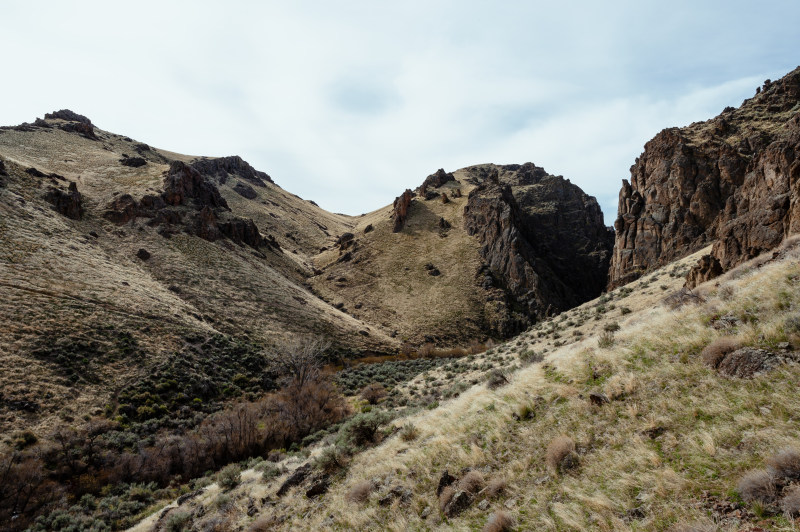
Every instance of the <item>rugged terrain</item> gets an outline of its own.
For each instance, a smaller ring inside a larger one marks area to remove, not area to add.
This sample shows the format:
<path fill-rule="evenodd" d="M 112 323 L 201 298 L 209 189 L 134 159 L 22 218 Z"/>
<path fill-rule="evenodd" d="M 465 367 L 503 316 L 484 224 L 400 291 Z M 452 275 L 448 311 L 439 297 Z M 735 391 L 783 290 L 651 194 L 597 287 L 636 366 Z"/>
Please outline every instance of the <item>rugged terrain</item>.
<path fill-rule="evenodd" d="M 710 278 L 777 245 L 788 235 L 798 230 L 797 206 L 800 163 L 800 69 L 796 69 L 778 81 L 767 80 L 754 97 L 747 100 L 737 109 L 729 107 L 714 119 L 685 127 L 665 129 L 645 145 L 644 151 L 632 167 L 630 183 L 624 180 L 620 193 L 614 252 L 609 277 L 609 286 L 615 287 L 709 244 L 714 244 L 713 250 L 690 276 L 689 285 Z"/>

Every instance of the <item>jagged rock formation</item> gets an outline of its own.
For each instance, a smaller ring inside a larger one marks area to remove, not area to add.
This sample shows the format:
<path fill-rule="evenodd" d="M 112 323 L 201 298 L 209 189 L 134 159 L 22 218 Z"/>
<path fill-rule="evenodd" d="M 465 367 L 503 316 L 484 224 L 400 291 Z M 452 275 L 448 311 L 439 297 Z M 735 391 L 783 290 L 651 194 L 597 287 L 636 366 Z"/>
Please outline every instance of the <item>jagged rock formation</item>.
<path fill-rule="evenodd" d="M 67 109 L 63 109 L 55 112 L 45 114 L 45 120 L 53 120 L 58 119 L 68 121 L 81 123 L 89 125 L 93 125 L 92 124 L 91 120 L 84 116 Z"/>
<path fill-rule="evenodd" d="M 77 189 L 76 183 L 72 182 L 68 184 L 68 189 L 66 192 L 54 186 L 49 187 L 48 191 L 43 198 L 50 203 L 56 211 L 65 216 L 72 219 L 78 220 L 82 218 L 84 213 L 84 209 L 82 203 L 82 197 L 80 193 Z"/>
<path fill-rule="evenodd" d="M 238 156 L 230 156 L 211 159 L 203 158 L 196 160 L 191 163 L 192 167 L 202 174 L 215 178 L 221 183 L 225 183 L 229 175 L 233 175 L 250 183 L 256 186 L 262 187 L 266 186 L 265 182 L 274 183 L 270 176 L 264 172 L 255 170 L 251 165 Z"/>
<path fill-rule="evenodd" d="M 164 178 L 164 191 L 160 196 L 146 195 L 138 202 L 130 195 L 126 194 L 121 196 L 108 205 L 104 215 L 106 219 L 118 224 L 124 224 L 138 217 L 150 218 L 148 225 L 161 227 L 159 231 L 162 235 L 168 237 L 180 230 L 196 235 L 206 240 L 212 241 L 226 237 L 235 242 L 257 248 L 265 245 L 277 251 L 281 249 L 274 237 L 264 238 L 252 220 L 240 218 L 232 215 L 226 201 L 221 195 L 217 187 L 193 167 L 179 161 L 173 161 Z M 178 209 L 174 207 L 190 207 L 195 210 Z"/>
<path fill-rule="evenodd" d="M 426 197 L 429 188 L 438 188 L 450 181 L 456 181 L 455 176 L 451 173 L 444 172 L 444 169 L 440 169 L 433 174 L 429 175 L 418 189 L 420 197 Z"/>
<path fill-rule="evenodd" d="M 630 184 L 624 180 L 619 199 L 619 215 L 615 223 L 617 235 L 609 277 L 609 287 L 621 286 L 646 272 L 714 243 L 711 257 L 701 262 L 690 275 L 686 285 L 691 287 L 778 245 L 789 234 L 797 231 L 800 214 L 796 205 L 798 196 L 797 185 L 800 166 L 800 67 L 777 82 L 766 81 L 753 98 L 746 100 L 739 109 L 727 108 L 715 119 L 683 128 L 667 128 L 646 144 L 644 152 L 632 167 Z"/>
<path fill-rule="evenodd" d="M 394 200 L 392 217 L 393 223 L 393 232 L 400 232 L 405 225 L 411 204 L 411 200 L 415 195 L 410 189 L 406 189 L 403 194 L 402 194 Z"/>
<path fill-rule="evenodd" d="M 601 210 L 596 200 L 562 177 L 549 175 L 542 169 L 530 163 L 520 165 L 472 167 L 473 179 L 481 184 L 470 193 L 464 212 L 465 229 L 481 241 L 481 253 L 486 265 L 478 272 L 483 288 L 497 291 L 495 298 L 501 311 L 490 323 L 491 328 L 502 337 L 512 334 L 549 314 L 570 308 L 599 295 L 604 287 L 613 244 L 613 232 L 604 226 Z"/>

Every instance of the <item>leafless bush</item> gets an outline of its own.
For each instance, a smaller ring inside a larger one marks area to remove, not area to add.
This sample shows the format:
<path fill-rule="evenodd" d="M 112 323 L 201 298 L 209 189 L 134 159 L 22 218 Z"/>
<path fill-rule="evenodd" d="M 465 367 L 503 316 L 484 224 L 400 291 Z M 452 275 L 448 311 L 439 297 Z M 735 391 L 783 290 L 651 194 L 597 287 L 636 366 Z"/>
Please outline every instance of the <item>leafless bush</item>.
<path fill-rule="evenodd" d="M 367 501 L 370 495 L 375 488 L 374 483 L 370 480 L 365 480 L 355 485 L 349 490 L 345 496 L 345 499 L 350 502 L 357 503 L 363 503 Z"/>
<path fill-rule="evenodd" d="M 443 513 L 448 505 L 452 500 L 456 492 L 452 486 L 446 486 L 441 492 L 438 499 L 439 507 L 440 511 Z"/>
<path fill-rule="evenodd" d="M 701 358 L 704 364 L 712 368 L 717 368 L 726 355 L 734 351 L 740 347 L 740 342 L 734 338 L 728 337 L 720 337 L 709 344 L 701 351 Z"/>
<path fill-rule="evenodd" d="M 400 430 L 400 437 L 403 441 L 408 442 L 415 440 L 419 434 L 419 430 L 411 422 L 404 424 Z"/>
<path fill-rule="evenodd" d="M 509 383 L 508 377 L 500 370 L 496 369 L 491 371 L 487 377 L 487 387 L 493 390 L 505 385 Z"/>
<path fill-rule="evenodd" d="M 502 493 L 506 491 L 507 487 L 507 483 L 505 479 L 501 478 L 495 478 L 490 480 L 487 486 L 484 491 L 484 495 L 488 498 L 493 498 Z"/>
<path fill-rule="evenodd" d="M 744 501 L 748 503 L 757 502 L 764 504 L 771 504 L 775 502 L 777 496 L 777 492 L 774 479 L 770 473 L 764 470 L 753 470 L 746 474 L 738 483 L 737 490 Z"/>
<path fill-rule="evenodd" d="M 781 509 L 789 516 L 793 518 L 800 516 L 800 485 L 793 485 L 787 489 L 781 503 Z"/>
<path fill-rule="evenodd" d="M 331 342 L 321 337 L 309 336 L 307 337 L 298 337 L 277 346 L 267 355 L 274 368 L 288 380 L 301 387 L 307 383 L 318 379 L 324 353 L 330 348 Z"/>
<path fill-rule="evenodd" d="M 577 457 L 575 454 L 575 445 L 573 440 L 567 436 L 563 435 L 553 439 L 547 447 L 546 456 L 546 465 L 554 472 L 563 472 L 577 465 Z"/>
<path fill-rule="evenodd" d="M 507 532 L 512 530 L 514 526 L 514 520 L 510 514 L 504 511 L 497 511 L 491 515 L 483 529 L 483 532 Z"/>
<path fill-rule="evenodd" d="M 469 472 L 460 479 L 458 483 L 458 489 L 474 494 L 478 493 L 485 485 L 485 479 L 482 473 L 474 470 Z"/>
<path fill-rule="evenodd" d="M 787 481 L 793 481 L 800 480 L 800 451 L 791 448 L 787 448 L 779 452 L 775 455 L 766 460 L 769 472 L 775 477 Z"/>
<path fill-rule="evenodd" d="M 671 309 L 675 310 L 687 304 L 699 304 L 705 302 L 705 299 L 697 293 L 687 288 L 682 288 L 663 299 L 664 304 Z"/>
<path fill-rule="evenodd" d="M 386 389 L 379 383 L 371 383 L 363 388 L 360 394 L 361 398 L 365 400 L 370 404 L 374 405 L 376 404 L 387 395 Z"/>

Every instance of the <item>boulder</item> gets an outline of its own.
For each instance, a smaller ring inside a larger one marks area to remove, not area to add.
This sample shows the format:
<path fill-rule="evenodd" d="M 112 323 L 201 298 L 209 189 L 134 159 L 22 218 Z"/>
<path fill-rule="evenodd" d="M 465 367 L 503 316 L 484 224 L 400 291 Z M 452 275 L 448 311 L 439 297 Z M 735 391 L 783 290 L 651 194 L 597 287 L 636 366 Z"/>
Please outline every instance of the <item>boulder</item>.
<path fill-rule="evenodd" d="M 246 183 L 241 182 L 237 182 L 233 189 L 237 193 L 243 197 L 247 199 L 254 199 L 258 197 L 258 195 L 254 188 Z"/>
<path fill-rule="evenodd" d="M 402 194 L 394 200 L 392 217 L 393 223 L 393 232 L 400 232 L 404 227 L 408 217 L 411 205 L 411 201 L 415 194 L 410 189 L 406 189 L 403 194 Z"/>
<path fill-rule="evenodd" d="M 83 217 L 84 211 L 82 204 L 82 196 L 78 190 L 76 183 L 71 182 L 66 191 L 51 185 L 43 198 L 50 203 L 57 212 L 67 217 L 75 220 L 79 220 Z"/>
<path fill-rule="evenodd" d="M 136 168 L 143 166 L 147 164 L 147 162 L 144 158 L 140 157 L 123 157 L 119 162 L 124 166 Z"/>

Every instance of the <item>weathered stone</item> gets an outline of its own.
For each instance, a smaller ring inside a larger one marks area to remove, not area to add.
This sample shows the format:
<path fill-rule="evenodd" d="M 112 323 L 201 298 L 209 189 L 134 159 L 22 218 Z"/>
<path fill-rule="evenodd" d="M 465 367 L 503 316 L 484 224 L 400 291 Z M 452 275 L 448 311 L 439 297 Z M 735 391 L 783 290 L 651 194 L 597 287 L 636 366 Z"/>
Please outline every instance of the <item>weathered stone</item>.
<path fill-rule="evenodd" d="M 752 378 L 755 374 L 768 371 L 778 366 L 782 361 L 780 357 L 766 350 L 748 347 L 745 347 L 732 352 L 726 355 L 722 360 L 717 367 L 717 371 L 721 374 L 732 377 L 747 378 Z"/>
<path fill-rule="evenodd" d="M 718 259 L 711 255 L 705 255 L 700 258 L 698 262 L 689 272 L 685 283 L 687 288 L 693 288 L 702 283 L 722 275 L 723 269 Z"/>
<path fill-rule="evenodd" d="M 444 488 L 451 485 L 459 479 L 449 474 L 448 470 L 445 470 L 442 474 L 438 483 L 436 492 L 437 498 L 444 489 Z"/>
<path fill-rule="evenodd" d="M 285 495 L 289 490 L 291 488 L 299 485 L 307 478 L 311 471 L 311 465 L 307 463 L 297 468 L 283 483 L 279 488 L 275 494 L 279 497 Z"/>
<path fill-rule="evenodd" d="M 715 119 L 683 128 L 670 128 L 661 132 L 645 145 L 645 150 L 632 167 L 630 184 L 625 180 L 619 195 L 619 214 L 615 223 L 616 241 L 609 276 L 609 288 L 619 286 L 643 274 L 712 244 L 711 256 L 693 270 L 686 284 L 691 287 L 779 245 L 786 236 L 800 229 L 800 118 L 790 112 L 800 101 L 800 67 L 777 82 L 771 83 L 736 110 L 728 109 Z"/>
<path fill-rule="evenodd" d="M 312 484 L 312 485 L 306 492 L 306 498 L 312 498 L 321 495 L 327 492 L 330 485 L 328 477 L 323 477 Z"/>
<path fill-rule="evenodd" d="M 590 402 L 594 405 L 598 406 L 602 406 L 604 404 L 609 403 L 609 398 L 605 394 L 593 392 L 589 394 Z"/>
<path fill-rule="evenodd" d="M 233 189 L 236 192 L 243 197 L 247 199 L 254 199 L 258 197 L 257 193 L 253 187 L 245 183 L 241 182 L 237 182 Z"/>
<path fill-rule="evenodd" d="M 445 172 L 443 169 L 439 169 L 433 174 L 429 175 L 418 189 L 420 196 L 425 197 L 425 199 L 432 199 L 426 196 L 430 188 L 438 188 L 448 182 L 456 180 L 453 174 Z"/>
<path fill-rule="evenodd" d="M 475 497 L 467 491 L 459 490 L 453 496 L 449 503 L 444 507 L 443 512 L 448 518 L 453 518 L 469 508 Z"/>
<path fill-rule="evenodd" d="M 273 183 L 271 177 L 265 173 L 254 169 L 251 165 L 238 156 L 229 156 L 211 159 L 203 158 L 196 160 L 191 163 L 192 167 L 201 173 L 218 179 L 220 183 L 224 183 L 230 174 L 244 180 L 255 186 L 264 187 L 266 186 L 265 182 Z"/>
<path fill-rule="evenodd" d="M 55 112 L 45 114 L 45 119 L 52 119 L 50 120 L 58 119 L 68 121 L 81 123 L 85 124 L 90 125 L 92 124 L 91 120 L 84 116 L 67 109 L 63 109 Z"/>
<path fill-rule="evenodd" d="M 69 218 L 77 220 L 82 218 L 84 211 L 82 204 L 82 195 L 78 192 L 76 183 L 71 182 L 68 187 L 68 191 L 64 191 L 54 186 L 49 187 L 48 191 L 43 198 L 53 205 L 54 209 L 61 214 Z"/>
<path fill-rule="evenodd" d="M 469 168 L 469 181 L 478 185 L 469 195 L 464 211 L 464 221 L 467 232 L 477 237 L 481 244 L 480 253 L 487 265 L 475 274 L 481 284 L 488 273 L 498 281 L 496 300 L 499 304 L 489 325 L 495 335 L 507 337 L 527 328 L 532 322 L 547 317 L 548 309 L 565 310 L 598 296 L 605 286 L 614 235 L 604 224 L 601 210 L 596 200 L 562 177 L 549 175 L 542 169 L 530 163 L 504 166 L 486 165 Z"/>
<path fill-rule="evenodd" d="M 411 201 L 415 194 L 410 189 L 406 189 L 403 194 L 395 199 L 393 205 L 393 212 L 392 216 L 393 222 L 393 232 L 399 232 L 402 230 L 406 223 L 411 205 Z"/>
<path fill-rule="evenodd" d="M 124 166 L 136 168 L 143 166 L 147 164 L 147 162 L 144 158 L 140 157 L 123 157 L 119 162 Z"/>
<path fill-rule="evenodd" d="M 142 248 L 140 248 L 137 253 L 137 257 L 142 260 L 145 261 L 149 260 L 151 258 L 151 254 L 146 250 Z"/>
<path fill-rule="evenodd" d="M 216 186 L 204 179 L 202 174 L 190 166 L 179 161 L 173 161 L 164 178 L 164 192 L 162 196 L 166 204 L 176 206 L 183 205 L 192 200 L 200 208 L 207 206 L 213 208 L 221 208 L 229 210 L 227 203 L 220 194 Z"/>

